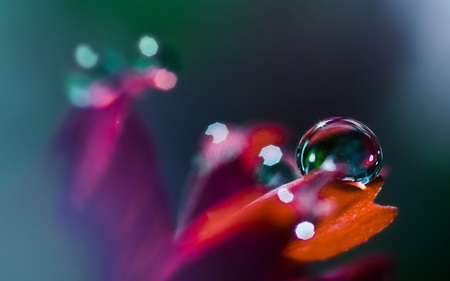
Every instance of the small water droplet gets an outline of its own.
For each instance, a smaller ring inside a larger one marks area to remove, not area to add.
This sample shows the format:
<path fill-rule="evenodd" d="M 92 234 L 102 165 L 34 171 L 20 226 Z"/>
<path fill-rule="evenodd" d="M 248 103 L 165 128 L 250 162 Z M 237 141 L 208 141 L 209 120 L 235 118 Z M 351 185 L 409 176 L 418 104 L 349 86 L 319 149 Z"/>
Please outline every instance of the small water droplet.
<path fill-rule="evenodd" d="M 282 186 L 283 187 L 280 187 L 277 193 L 279 200 L 286 204 L 292 202 L 294 198 L 294 194 L 289 191 L 286 187 Z"/>
<path fill-rule="evenodd" d="M 374 134 L 367 126 L 360 122 L 350 118 L 335 117 L 323 120 L 315 125 L 302 137 L 297 148 L 296 155 L 296 159 L 299 170 L 304 175 L 314 170 L 319 169 L 329 171 L 334 171 L 338 169 L 342 172 L 342 181 L 355 181 L 365 184 L 372 180 L 379 174 L 382 164 L 383 157 L 381 148 L 378 140 Z"/>
<path fill-rule="evenodd" d="M 261 149 L 259 156 L 263 158 L 264 160 L 263 164 L 268 166 L 272 166 L 280 162 L 283 154 L 281 150 L 278 146 L 270 145 L 269 145 Z"/>
<path fill-rule="evenodd" d="M 304 240 L 308 240 L 310 239 L 314 236 L 315 232 L 315 227 L 313 223 L 307 221 L 303 221 L 297 225 L 295 229 L 295 233 L 298 239 Z"/>
<path fill-rule="evenodd" d="M 229 133 L 229 132 L 226 125 L 222 123 L 216 122 L 207 127 L 205 134 L 213 137 L 213 143 L 217 144 L 222 142 L 225 141 Z"/>

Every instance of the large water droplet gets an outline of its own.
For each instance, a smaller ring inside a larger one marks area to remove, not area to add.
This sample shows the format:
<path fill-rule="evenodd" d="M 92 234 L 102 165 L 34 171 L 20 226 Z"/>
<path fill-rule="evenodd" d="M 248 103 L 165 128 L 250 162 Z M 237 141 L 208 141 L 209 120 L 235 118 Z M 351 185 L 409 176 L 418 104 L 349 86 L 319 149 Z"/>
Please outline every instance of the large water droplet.
<path fill-rule="evenodd" d="M 311 171 L 318 169 L 330 171 L 341 171 L 343 181 L 356 181 L 365 184 L 372 180 L 379 174 L 383 160 L 382 151 L 378 140 L 374 134 L 367 126 L 356 120 L 348 118 L 336 117 L 323 120 L 312 127 L 301 139 L 297 148 L 296 155 L 297 164 L 300 172 L 304 175 Z"/>

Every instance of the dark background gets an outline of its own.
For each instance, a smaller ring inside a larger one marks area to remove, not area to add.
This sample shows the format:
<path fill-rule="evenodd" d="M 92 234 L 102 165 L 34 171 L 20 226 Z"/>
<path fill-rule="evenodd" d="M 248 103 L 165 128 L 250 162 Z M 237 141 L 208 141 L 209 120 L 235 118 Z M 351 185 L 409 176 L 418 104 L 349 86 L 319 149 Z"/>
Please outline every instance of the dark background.
<path fill-rule="evenodd" d="M 69 107 L 64 90 L 64 77 L 71 62 L 74 45 L 87 42 L 96 48 L 115 47 L 130 58 L 137 56 L 136 42 L 143 33 L 155 36 L 166 53 L 162 59 L 180 77 L 176 89 L 168 93 L 151 94 L 137 105 L 158 146 L 164 174 L 174 209 L 180 199 L 180 192 L 200 135 L 211 122 L 219 121 L 240 124 L 263 120 L 282 122 L 292 129 L 292 147 L 311 125 L 323 118 L 333 116 L 349 116 L 366 123 L 378 135 L 384 151 L 386 164 L 391 170 L 377 202 L 400 207 L 398 218 L 389 228 L 362 246 L 336 259 L 316 265 L 314 269 L 319 270 L 377 249 L 390 252 L 397 261 L 397 280 L 434 280 L 448 272 L 450 175 L 449 168 L 450 144 L 450 3 L 444 0 L 350 1 L 249 0 L 207 1 L 158 0 L 30 1 L 0 0 L 0 202 L 0 280 L 99 280 L 100 256 L 89 250 L 80 239 L 62 227 L 56 218 L 57 193 L 28 179 Z"/>

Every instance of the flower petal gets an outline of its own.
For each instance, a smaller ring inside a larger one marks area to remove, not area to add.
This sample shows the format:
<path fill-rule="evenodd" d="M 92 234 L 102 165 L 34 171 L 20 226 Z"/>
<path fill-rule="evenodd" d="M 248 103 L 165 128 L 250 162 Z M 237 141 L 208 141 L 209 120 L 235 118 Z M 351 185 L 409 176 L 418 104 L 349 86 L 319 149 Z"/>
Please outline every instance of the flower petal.
<path fill-rule="evenodd" d="M 87 221 L 103 232 L 103 237 L 112 248 L 111 265 L 112 280 L 148 280 L 149 276 L 154 276 L 165 259 L 167 250 L 170 245 L 173 233 L 173 228 L 167 201 L 163 193 L 155 158 L 155 154 L 150 145 L 145 131 L 139 120 L 135 115 L 122 112 L 121 119 L 113 118 L 115 111 L 111 108 L 86 112 L 76 111 L 72 117 L 73 126 L 66 133 L 66 139 L 72 138 L 77 140 L 66 144 L 66 149 L 80 153 L 76 159 L 72 177 L 72 189 L 70 194 L 74 213 L 79 220 Z M 122 125 L 120 129 L 114 130 L 112 135 L 108 133 L 118 120 Z"/>
<path fill-rule="evenodd" d="M 71 204 L 80 211 L 88 205 L 95 193 L 98 185 L 98 181 L 103 177 L 111 159 L 111 155 L 115 150 L 117 141 L 122 132 L 124 120 L 127 116 L 129 104 L 127 99 L 119 99 L 110 106 L 103 109 L 95 109 L 91 108 L 83 109 L 74 108 L 67 117 L 57 137 L 56 150 L 57 157 L 65 156 L 68 166 Z"/>
<path fill-rule="evenodd" d="M 163 280 L 261 280 L 263 274 L 271 273 L 273 266 L 278 265 L 280 254 L 291 237 L 294 225 L 304 216 L 299 210 L 295 202 L 284 202 L 280 199 L 279 191 L 282 187 L 293 193 L 298 189 L 303 188 L 308 189 L 315 193 L 334 179 L 329 173 L 320 173 L 295 181 L 272 191 L 265 193 L 255 188 L 245 190 L 209 209 L 177 236 L 175 257 L 167 267 Z"/>
<path fill-rule="evenodd" d="M 315 226 L 315 234 L 313 238 L 305 241 L 299 239 L 293 238 L 284 252 L 284 257 L 301 262 L 309 262 L 327 259 L 342 252 L 346 251 L 364 242 L 371 237 L 379 232 L 392 222 L 397 213 L 397 208 L 388 206 L 381 206 L 374 203 L 373 200 L 381 188 L 383 181 L 380 176 L 366 186 L 364 190 L 356 187 L 349 183 L 345 183 L 341 182 L 333 183 L 324 188 L 321 194 L 322 199 L 332 200 L 335 206 L 330 216 L 322 220 L 318 220 Z"/>
<path fill-rule="evenodd" d="M 197 167 L 191 174 L 188 185 L 188 193 L 186 203 L 180 214 L 180 220 L 179 225 L 183 226 L 205 210 L 210 207 L 234 194 L 254 185 L 254 174 L 256 167 L 261 159 L 257 156 L 263 147 L 272 144 L 281 145 L 285 142 L 286 136 L 285 129 L 278 125 L 261 124 L 242 129 L 228 126 L 228 133 L 223 141 L 215 142 L 209 135 L 202 139 L 200 154 L 197 158 Z"/>

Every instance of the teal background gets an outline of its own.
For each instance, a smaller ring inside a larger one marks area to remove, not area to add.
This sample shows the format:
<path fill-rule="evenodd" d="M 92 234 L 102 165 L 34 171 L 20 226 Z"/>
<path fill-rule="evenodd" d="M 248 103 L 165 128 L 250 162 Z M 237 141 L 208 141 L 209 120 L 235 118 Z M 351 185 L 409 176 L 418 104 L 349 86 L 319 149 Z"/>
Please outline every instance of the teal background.
<path fill-rule="evenodd" d="M 137 105 L 157 144 L 168 192 L 174 209 L 180 200 L 181 190 L 200 136 L 208 124 L 218 121 L 240 124 L 263 120 L 282 122 L 292 129 L 292 148 L 306 130 L 320 119 L 332 116 L 348 116 L 366 123 L 378 136 L 384 150 L 386 164 L 391 172 L 378 199 L 378 203 L 398 206 L 400 211 L 397 219 L 388 229 L 360 247 L 335 259 L 313 266 L 317 271 L 378 249 L 390 252 L 397 260 L 396 280 L 434 280 L 448 272 L 449 203 L 450 109 L 450 33 L 450 5 L 445 1 L 407 0 L 383 1 L 297 1 L 283 0 L 213 1 L 150 0 L 110 1 L 0 0 L 0 249 L 0 280 L 99 280 L 103 269 L 101 255 L 90 250 L 93 243 L 86 234 L 73 233 L 65 227 L 57 211 L 61 190 L 48 183 L 48 178 L 36 180 L 35 171 L 45 165 L 43 159 L 51 139 L 69 106 L 64 94 L 64 77 L 71 64 L 73 48 L 79 43 L 88 43 L 98 49 L 114 47 L 132 59 L 136 54 L 136 41 L 143 34 L 151 34 L 159 40 L 165 53 L 162 60 L 180 76 L 177 88 L 169 93 L 151 94 Z"/>

